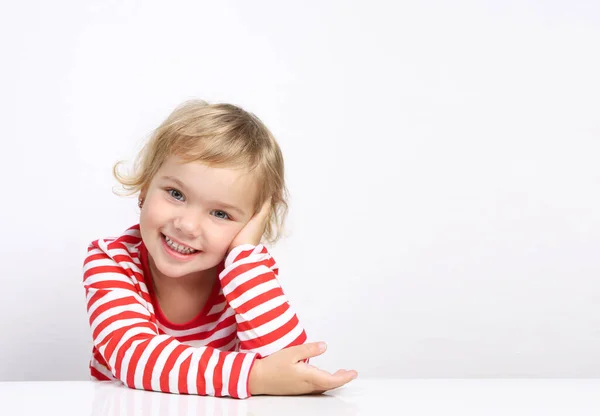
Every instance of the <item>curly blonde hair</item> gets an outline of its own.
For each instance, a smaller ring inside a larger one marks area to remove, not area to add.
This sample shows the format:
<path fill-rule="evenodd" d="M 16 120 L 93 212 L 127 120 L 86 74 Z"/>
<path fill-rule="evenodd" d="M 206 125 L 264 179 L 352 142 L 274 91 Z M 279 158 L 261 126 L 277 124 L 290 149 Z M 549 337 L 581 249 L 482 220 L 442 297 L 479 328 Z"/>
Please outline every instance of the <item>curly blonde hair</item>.
<path fill-rule="evenodd" d="M 140 201 L 142 200 L 154 176 L 164 162 L 171 156 L 178 156 L 186 162 L 199 162 L 212 167 L 245 168 L 255 176 L 259 190 L 254 209 L 256 213 L 267 199 L 271 197 L 271 213 L 264 235 L 264 240 L 272 245 L 281 238 L 288 209 L 288 195 L 284 175 L 284 161 L 280 147 L 272 134 L 259 118 L 237 106 L 225 103 L 211 104 L 201 100 L 185 101 L 171 113 L 153 133 L 136 158 L 133 171 L 128 174 L 123 174 L 118 170 L 124 162 L 120 161 L 113 166 L 113 174 L 124 190 L 125 195 L 139 194 Z"/>

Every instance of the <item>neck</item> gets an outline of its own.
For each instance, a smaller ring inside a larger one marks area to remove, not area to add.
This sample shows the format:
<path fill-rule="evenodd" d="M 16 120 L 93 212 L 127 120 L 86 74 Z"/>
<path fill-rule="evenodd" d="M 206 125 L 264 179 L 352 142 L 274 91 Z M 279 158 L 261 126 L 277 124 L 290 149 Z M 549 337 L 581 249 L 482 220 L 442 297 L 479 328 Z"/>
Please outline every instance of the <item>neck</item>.
<path fill-rule="evenodd" d="M 196 272 L 176 278 L 172 278 L 161 273 L 156 267 L 153 260 L 149 257 L 149 266 L 155 291 L 157 295 L 161 292 L 177 290 L 183 290 L 189 293 L 200 291 L 210 290 L 217 279 L 217 267 Z"/>

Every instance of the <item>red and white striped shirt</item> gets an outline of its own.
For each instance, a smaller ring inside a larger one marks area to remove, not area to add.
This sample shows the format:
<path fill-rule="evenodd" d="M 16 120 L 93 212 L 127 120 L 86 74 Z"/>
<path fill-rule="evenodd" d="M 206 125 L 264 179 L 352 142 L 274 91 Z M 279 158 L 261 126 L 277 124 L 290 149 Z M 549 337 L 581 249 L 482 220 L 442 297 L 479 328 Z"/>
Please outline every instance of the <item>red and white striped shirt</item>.
<path fill-rule="evenodd" d="M 277 280 L 278 267 L 264 246 L 242 245 L 232 250 L 219 268 L 219 278 L 202 312 L 188 323 L 179 325 L 171 323 L 164 317 L 154 295 L 148 265 L 148 254 L 140 234 L 139 225 L 134 225 L 118 238 L 100 239 L 91 243 L 83 266 L 88 315 L 94 344 L 90 365 L 91 377 L 97 380 L 119 380 L 131 388 L 175 393 L 246 398 L 250 396 L 248 389 L 249 375 L 255 360 L 290 346 L 304 344 L 306 335 Z"/>

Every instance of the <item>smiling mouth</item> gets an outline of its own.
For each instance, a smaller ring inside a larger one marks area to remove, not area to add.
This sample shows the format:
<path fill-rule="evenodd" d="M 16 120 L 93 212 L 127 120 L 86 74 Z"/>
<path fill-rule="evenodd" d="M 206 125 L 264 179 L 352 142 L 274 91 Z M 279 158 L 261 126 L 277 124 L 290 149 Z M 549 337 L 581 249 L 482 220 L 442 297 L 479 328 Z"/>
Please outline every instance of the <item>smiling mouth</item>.
<path fill-rule="evenodd" d="M 194 249 L 190 247 L 176 243 L 167 236 L 163 234 L 161 234 L 168 247 L 174 251 L 180 254 L 187 255 L 191 255 L 199 252 L 199 250 Z"/>

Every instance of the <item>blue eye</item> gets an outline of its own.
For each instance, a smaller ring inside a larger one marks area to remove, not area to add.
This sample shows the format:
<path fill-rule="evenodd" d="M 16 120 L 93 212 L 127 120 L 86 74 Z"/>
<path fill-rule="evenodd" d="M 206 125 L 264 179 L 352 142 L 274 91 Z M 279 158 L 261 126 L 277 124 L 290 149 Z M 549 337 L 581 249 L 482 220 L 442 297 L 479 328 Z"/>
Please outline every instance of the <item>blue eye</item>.
<path fill-rule="evenodd" d="M 211 214 L 218 218 L 223 219 L 230 219 L 230 216 L 226 213 L 224 211 L 218 210 L 215 210 L 211 211 Z"/>
<path fill-rule="evenodd" d="M 184 195 L 178 190 L 176 189 L 171 188 L 166 191 L 168 192 L 170 196 L 179 201 L 184 201 L 185 199 Z"/>

